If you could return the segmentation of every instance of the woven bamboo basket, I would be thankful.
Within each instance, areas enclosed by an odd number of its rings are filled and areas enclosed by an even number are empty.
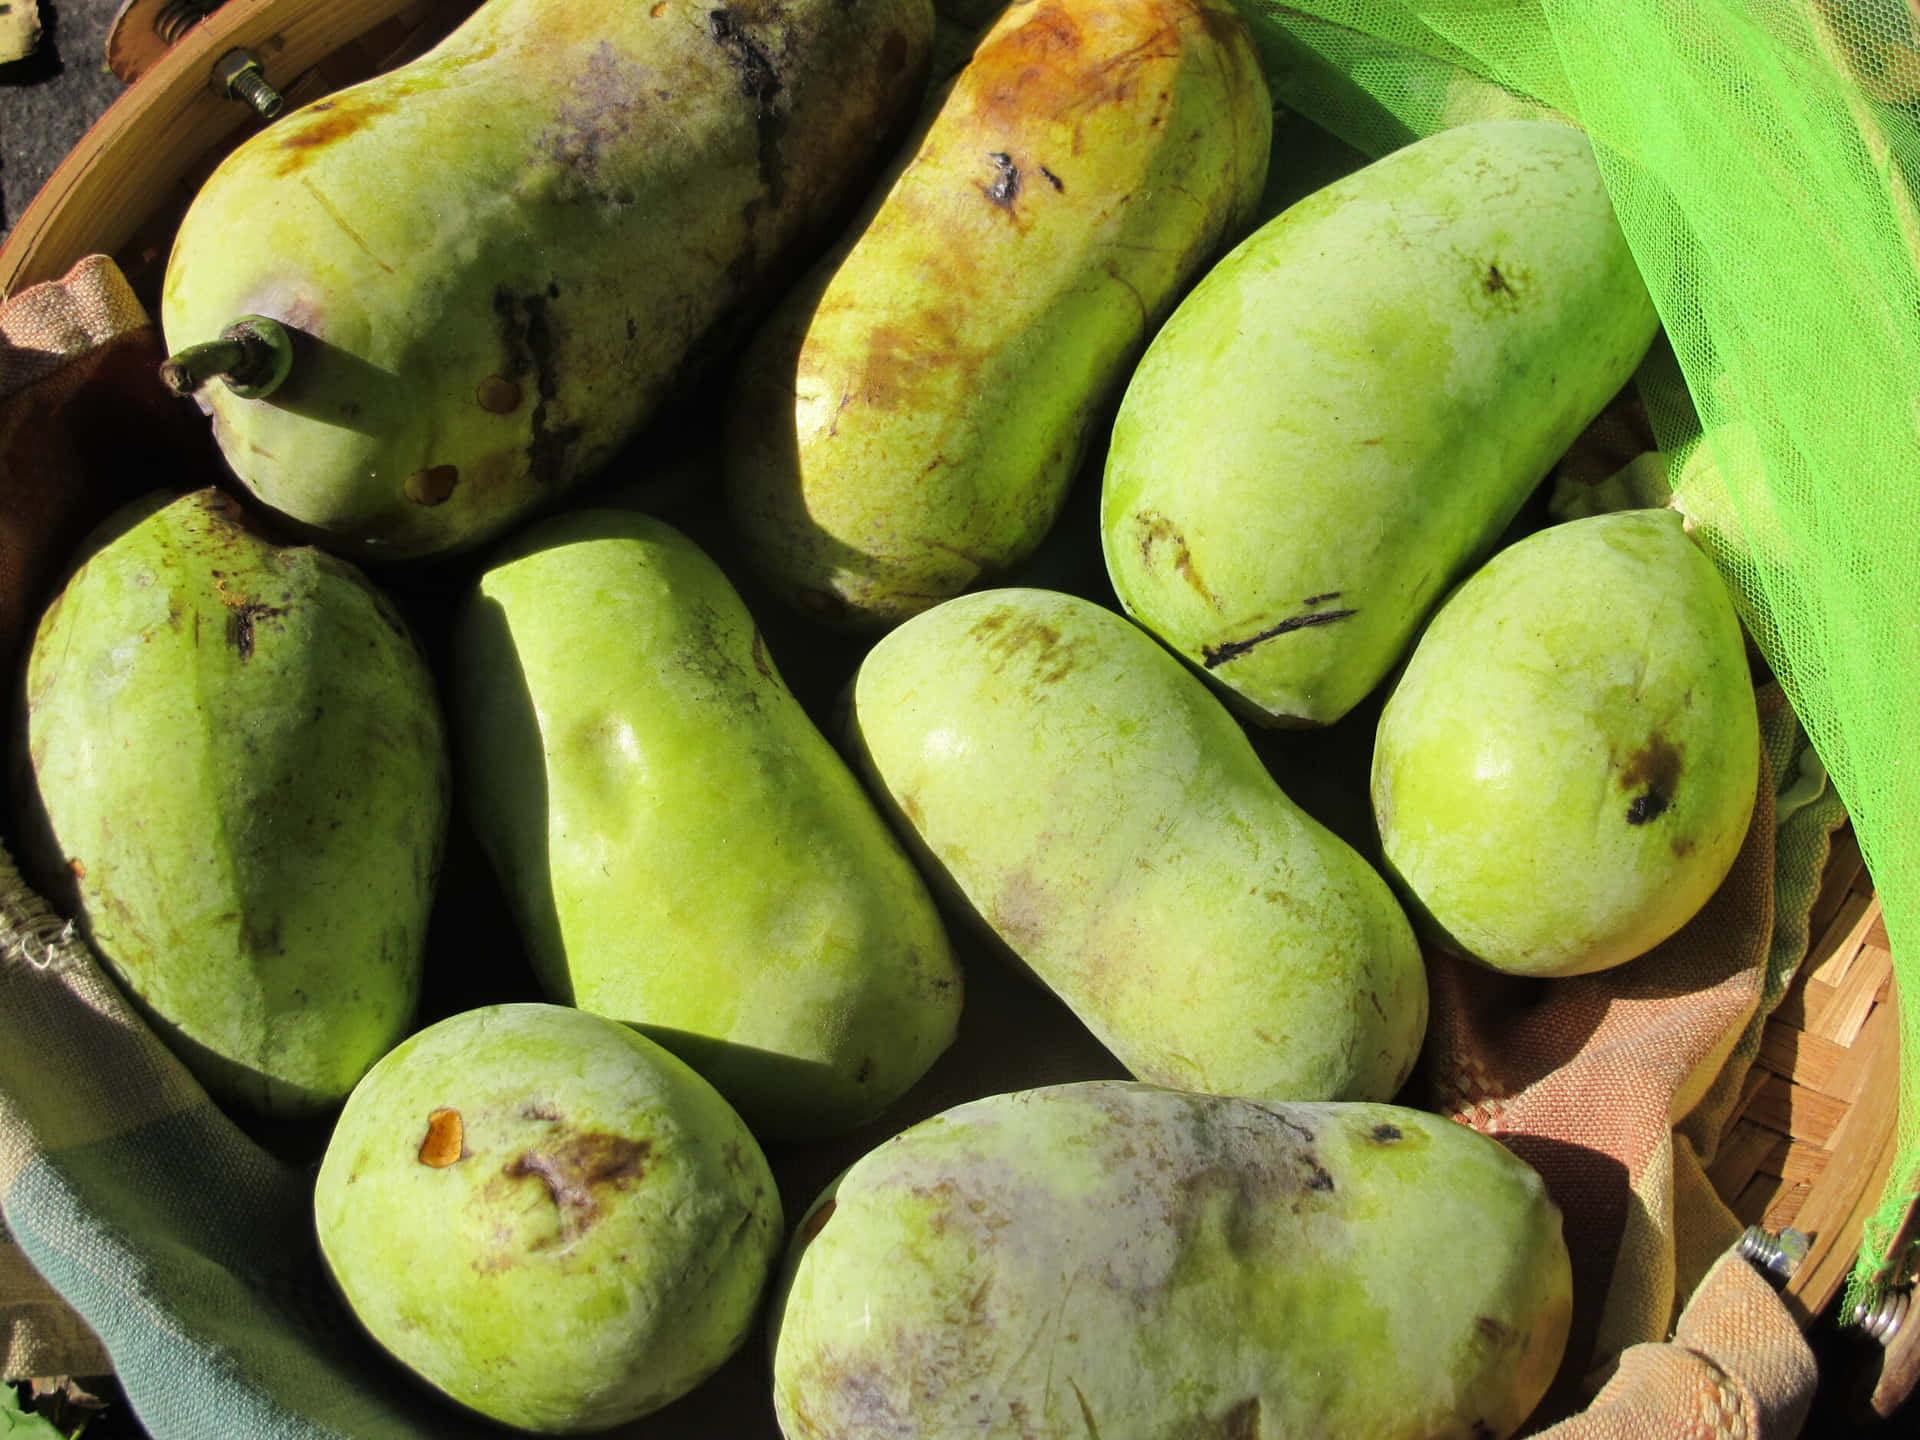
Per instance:
[[[1892,959],[1878,901],[1850,830],[1841,830],[1813,914],[1807,959],[1764,1032],[1763,1042],[1711,1171],[1714,1186],[1742,1221],[1774,1232],[1790,1227],[1809,1236],[1809,1250],[1783,1291],[1798,1321],[1816,1340],[1822,1363],[1848,1371],[1837,1386],[1823,1373],[1822,1394],[1845,1391],[1848,1400],[1818,1409],[1810,1433],[1827,1433],[1826,1412],[1864,1414],[1868,1395],[1881,1415],[1900,1406],[1920,1369],[1920,1318],[1894,1333],[1886,1350],[1856,1343],[1837,1307],[1855,1259],[1865,1218],[1876,1206],[1893,1164],[1899,1064]],[[420,54],[472,11],[472,0],[127,0],[109,43],[109,62],[129,87],[91,129],[21,216],[0,252],[0,297],[61,276],[83,255],[112,255],[152,314],[171,236],[199,183],[261,120],[213,79],[215,63],[238,46],[253,51],[289,109]]]

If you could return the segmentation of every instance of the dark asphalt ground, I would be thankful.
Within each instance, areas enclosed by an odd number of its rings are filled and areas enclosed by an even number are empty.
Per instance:
[[[43,34],[38,50],[28,58],[0,66],[0,237],[8,232],[59,163],[124,88],[105,66],[105,39],[121,0],[39,0]]]

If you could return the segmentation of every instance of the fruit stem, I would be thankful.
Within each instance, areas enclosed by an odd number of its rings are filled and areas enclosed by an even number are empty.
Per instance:
[[[217,339],[188,346],[168,358],[160,367],[160,379],[176,396],[189,396],[218,376],[241,398],[264,398],[283,382],[291,366],[291,341],[283,325],[263,316],[245,316],[228,326]]]

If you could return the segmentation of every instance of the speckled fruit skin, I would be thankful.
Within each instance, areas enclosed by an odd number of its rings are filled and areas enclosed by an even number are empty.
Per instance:
[[[1295,204],[1247,239],[1196,286],[1158,334],[1131,380],[1117,415],[1103,483],[1100,531],[1109,574],[1123,608],[1224,689],[1241,712],[1269,724],[1325,724],[1340,718],[1387,676],[1444,590],[1486,554],[1548,469],[1635,370],[1658,324],[1584,134],[1549,121],[1505,120],[1460,126],[1407,146]]]
[[[744,604],[718,566],[678,530],[637,512],[593,508],[550,518],[520,533],[493,557],[457,621],[452,673],[457,765],[466,805],[508,894],[547,995],[638,1025],[693,1065],[767,1138],[794,1139],[852,1129],[898,1098],[954,1039],[962,981],[933,899],[882,816],[781,679]]]
[[[987,924],[1137,1078],[1176,1087],[1293,1100],[1390,1098],[1407,1077],[1425,1032],[1429,996],[1412,928],[1385,882],[1356,852],[1301,811],[1274,782],[1232,716],[1199,679],[1125,617],[1074,596],[1039,590],[999,589],[956,598],[904,623],[871,648],[852,683],[849,748],[940,889]]]
[[[27,773],[21,776],[29,863],[161,1034],[217,1098],[261,1113],[299,1115],[337,1105],[369,1066],[408,1031],[419,995],[425,935],[445,837],[450,781],[437,689],[405,621],[385,595],[349,563],[309,547],[280,547],[246,528],[232,499],[210,489],[124,514],[41,618],[25,677]]]
[[[1181,1093],[1125,1082],[1085,1082],[986,1098],[946,1111],[867,1153],[822,1196],[799,1225],[772,1309],[775,1405],[786,1440],[951,1440],[1077,1440],[1090,1435],[1220,1440],[1254,1437],[1366,1437],[1371,1440],[1499,1440],[1519,1428],[1552,1379],[1567,1341],[1572,1277],[1558,1213],[1535,1172],[1492,1139],[1436,1115],[1384,1104],[1285,1104]]]
[[[280,117],[233,152],[201,189],[177,233],[160,308],[170,349],[208,341],[246,313],[278,319],[297,333],[293,374],[273,395],[244,400],[216,379],[200,391],[228,464],[257,497],[357,559],[412,557],[456,549],[497,534],[598,468],[812,259],[861,194],[924,94],[933,27],[928,0],[637,0],[492,0],[419,60]]]
[[[729,405],[727,500],[755,569],[796,609],[849,630],[875,631],[1003,574],[1030,554],[1055,520],[1090,435],[1146,340],[1186,285],[1251,223],[1269,164],[1272,102],[1246,26],[1227,0],[1015,0],[994,21],[848,239],[775,309],[744,357]]]
[[[776,1186],[755,1138],[716,1092],[669,1052],[620,1023],[567,1007],[516,1003],[463,1012],[412,1035],[370,1071],[343,1108],[316,1179],[315,1227],[326,1266],[352,1311],[375,1340],[432,1387],[491,1419],[539,1433],[575,1433],[604,1429],[648,1413],[689,1391],[738,1348],[752,1328],[785,1233]]]
[[[1585,518],[1546,528],[1500,552],[1446,600],[1424,633],[1383,709],[1375,740],[1371,793],[1386,862],[1421,926],[1447,947],[1501,971],[1540,976],[1579,975],[1617,965],[1646,952],[1692,918],[1726,876],[1747,832],[1761,774],[1757,710],[1740,627],[1720,575],[1684,533],[1684,518],[1672,510],[1642,510]]]

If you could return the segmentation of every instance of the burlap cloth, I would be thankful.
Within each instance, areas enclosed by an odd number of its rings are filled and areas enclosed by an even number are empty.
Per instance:
[[[1844,817],[1791,712],[1772,688],[1760,692],[1766,757],[1753,824],[1732,875],[1699,917],[1655,952],[1603,975],[1553,982],[1507,979],[1432,955],[1433,1013],[1427,1052],[1407,1097],[1494,1135],[1539,1169],[1563,1211],[1576,1274],[1576,1312],[1566,1365],[1532,1427],[1556,1440],[1787,1437],[1799,1433],[1817,1381],[1813,1356],[1780,1298],[1731,1248],[1741,1229],[1705,1176],[1768,1015],[1807,948],[1807,921],[1832,834]],[[222,1115],[130,1010],[81,943],[7,865],[0,865],[0,1217],[0,1362],[7,1377],[116,1372],[147,1429],[164,1440],[231,1435],[406,1437],[476,1433],[471,1425],[423,1402],[358,1338],[317,1272],[307,1208],[310,1173],[271,1157]],[[11,665],[74,540],[114,502],[161,483],[204,484],[217,473],[189,408],[171,404],[153,380],[158,341],[118,272],[98,257],[0,307],[0,648]],[[798,1157],[774,1156],[792,1214],[863,1145],[971,1093],[1118,1072],[1082,1032],[1038,1007],[1024,985],[980,973],[957,1047],[880,1128]],[[633,1433],[769,1435],[763,1355],[743,1354],[704,1389]]]

